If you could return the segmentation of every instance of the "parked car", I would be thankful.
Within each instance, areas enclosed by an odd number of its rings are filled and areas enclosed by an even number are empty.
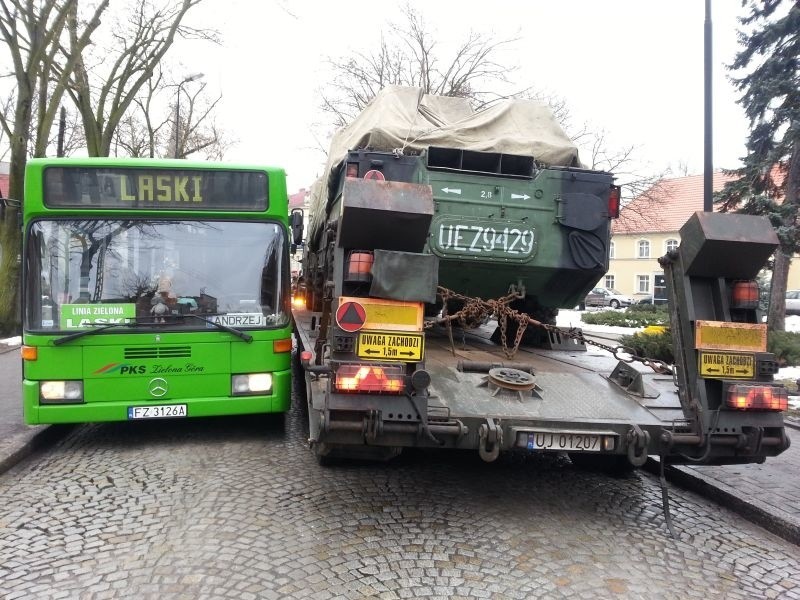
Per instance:
[[[584,303],[586,307],[593,306],[599,306],[603,307],[607,306],[613,308],[627,307],[634,303],[633,299],[614,289],[599,287],[593,289],[586,297]]]
[[[787,290],[785,298],[786,309],[785,314],[788,315],[800,315],[800,290]]]
[[[649,295],[640,298],[636,303],[639,304],[654,304],[658,305],[667,304],[668,300],[665,298],[655,298],[655,301],[653,295]]]

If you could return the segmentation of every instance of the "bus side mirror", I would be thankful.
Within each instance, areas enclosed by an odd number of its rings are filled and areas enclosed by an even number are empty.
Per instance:
[[[302,209],[294,209],[290,215],[290,221],[292,233],[292,245],[297,246],[302,244],[303,238],[303,213]]]

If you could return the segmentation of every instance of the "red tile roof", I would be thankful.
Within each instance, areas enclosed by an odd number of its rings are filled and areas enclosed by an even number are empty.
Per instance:
[[[678,231],[694,212],[703,210],[703,174],[663,180],[645,193],[636,198],[622,208],[619,219],[612,221],[612,230],[613,234],[654,233]],[[729,176],[719,172],[713,172],[713,192],[720,191],[727,181],[735,180],[736,176]]]
[[[305,188],[301,188],[298,192],[289,195],[289,209],[298,208],[303,208],[305,199],[309,192]]]

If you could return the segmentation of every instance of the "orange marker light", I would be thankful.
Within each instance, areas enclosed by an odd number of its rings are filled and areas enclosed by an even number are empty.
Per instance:
[[[273,340],[273,352],[280,353],[291,352],[292,348],[292,338],[284,338],[286,339]]]
[[[21,346],[21,355],[23,360],[32,361],[36,361],[38,358],[38,347],[32,346]]]

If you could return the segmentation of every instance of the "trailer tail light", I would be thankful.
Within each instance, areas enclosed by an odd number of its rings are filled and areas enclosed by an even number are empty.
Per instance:
[[[785,387],[779,386],[733,384],[728,389],[726,403],[729,408],[739,410],[787,411],[788,406],[788,393]]]
[[[344,391],[366,393],[402,393],[404,389],[404,375],[402,367],[367,365],[343,365],[336,370],[335,386],[338,391]]]
[[[620,210],[621,190],[620,186],[612,185],[610,191],[608,202],[608,214],[609,218],[618,218]]]
[[[754,309],[758,307],[759,301],[759,288],[757,282],[752,280],[742,280],[733,282],[731,290],[731,307],[737,309]]]
[[[358,170],[359,164],[356,162],[347,163],[346,170],[346,177],[351,177],[355,178],[358,177]]]

